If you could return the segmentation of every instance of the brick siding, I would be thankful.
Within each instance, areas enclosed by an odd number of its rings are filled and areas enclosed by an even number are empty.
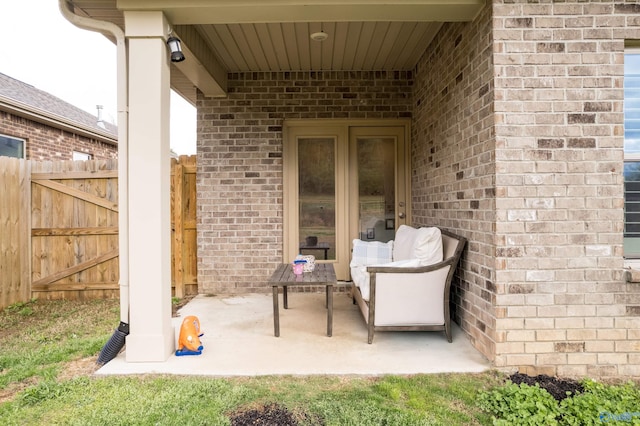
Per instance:
[[[493,1],[473,22],[445,25],[416,68],[412,153],[414,222],[424,225],[437,224],[466,236],[470,240],[453,290],[454,318],[468,334],[475,346],[499,367],[526,372],[579,376],[640,376],[640,309],[640,285],[626,282],[622,254],[623,196],[622,180],[623,140],[622,90],[624,39],[640,39],[640,5],[608,2]]]
[[[412,196],[414,222],[421,226],[437,225],[467,237],[469,242],[462,260],[461,275],[454,280],[452,288],[452,314],[455,321],[467,332],[476,347],[491,360],[495,352],[494,340],[495,330],[495,246],[494,242],[495,210],[495,181],[493,101],[494,96],[490,7],[486,7],[473,22],[445,24],[417,66],[415,71],[414,118],[412,126]]]
[[[198,284],[201,292],[216,293],[253,292],[265,291],[269,274],[282,259],[283,233],[282,128],[284,119],[328,119],[405,118],[411,116],[411,96],[412,74],[405,72],[280,72],[276,73],[246,73],[229,75],[228,99],[199,98],[198,103],[197,188],[198,240]]]
[[[50,161],[57,160],[72,160],[73,151],[91,154],[94,159],[117,159],[117,145],[104,142],[62,130],[5,112],[0,111],[0,134],[23,139],[26,141],[26,158],[39,161],[44,160]]]
[[[640,286],[626,283],[623,271],[622,233],[623,221],[623,67],[625,39],[640,39],[640,5],[629,2],[531,2],[493,1],[495,79],[496,165],[496,264],[495,278],[496,348],[495,366],[518,367],[523,371],[575,376],[640,375],[638,330],[640,317],[629,307],[640,304]]]

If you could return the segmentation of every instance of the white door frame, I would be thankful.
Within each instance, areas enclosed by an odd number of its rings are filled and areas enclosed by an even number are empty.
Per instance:
[[[411,213],[410,135],[410,119],[351,120],[347,119],[293,119],[284,121],[283,126],[283,262],[290,262],[298,254],[300,238],[295,224],[299,221],[297,204],[298,194],[298,153],[296,141],[298,137],[334,137],[336,141],[336,182],[349,182],[349,163],[350,128],[404,127],[405,148],[398,151],[396,177],[396,181],[402,180],[407,195],[402,210],[396,205],[396,228],[401,223],[411,224]],[[349,280],[349,264],[352,239],[358,236],[357,226],[354,230],[352,215],[342,218],[336,218],[336,259],[328,261],[335,263],[338,280]],[[336,185],[336,211],[349,211],[349,185]],[[401,220],[397,215],[401,210],[406,216]],[[347,238],[339,237],[347,234]]]

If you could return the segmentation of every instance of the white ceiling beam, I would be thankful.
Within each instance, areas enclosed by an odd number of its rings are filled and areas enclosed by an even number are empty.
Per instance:
[[[328,21],[337,22],[360,21],[411,21],[452,22],[469,21],[473,19],[485,4],[485,0],[304,0],[158,0],[151,2],[144,0],[117,0],[117,7],[122,10],[162,10],[174,25],[250,23],[297,22],[317,22]]]
[[[226,96],[227,88],[227,71],[221,64],[209,48],[206,42],[200,35],[194,27],[178,25],[174,25],[173,30],[176,35],[181,41],[183,52],[185,56],[185,61],[174,63],[174,66],[178,69],[207,97],[222,97]]]

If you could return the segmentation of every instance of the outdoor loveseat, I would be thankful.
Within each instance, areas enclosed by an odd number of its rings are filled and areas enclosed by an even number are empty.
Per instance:
[[[445,331],[448,342],[452,341],[449,304],[451,282],[466,242],[465,238],[436,227],[418,228],[402,225],[396,233],[395,240],[387,243],[353,240],[353,250],[351,263],[352,285],[352,295],[354,303],[358,305],[368,328],[368,343],[372,344],[375,330],[402,331]]]

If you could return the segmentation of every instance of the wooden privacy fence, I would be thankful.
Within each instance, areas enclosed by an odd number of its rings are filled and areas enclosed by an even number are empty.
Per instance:
[[[30,290],[27,284],[30,280],[30,254],[29,221],[30,217],[29,200],[30,163],[25,160],[17,160],[6,157],[0,157],[0,309],[16,302],[29,300]]]
[[[34,298],[67,298],[71,299],[86,298],[113,297],[118,289],[118,207],[117,162],[113,160],[94,161],[33,162],[31,173],[31,293]]]
[[[198,293],[197,282],[197,244],[196,221],[196,156],[181,156],[180,159],[171,159],[171,181],[172,237],[172,283],[174,296],[181,297]]]
[[[118,276],[118,209],[117,160],[37,162],[0,157],[0,308],[32,298],[60,298],[75,299],[117,297],[119,293]],[[172,288],[177,297],[197,293],[195,205],[195,157],[184,156],[172,161],[171,193],[172,209]]]

